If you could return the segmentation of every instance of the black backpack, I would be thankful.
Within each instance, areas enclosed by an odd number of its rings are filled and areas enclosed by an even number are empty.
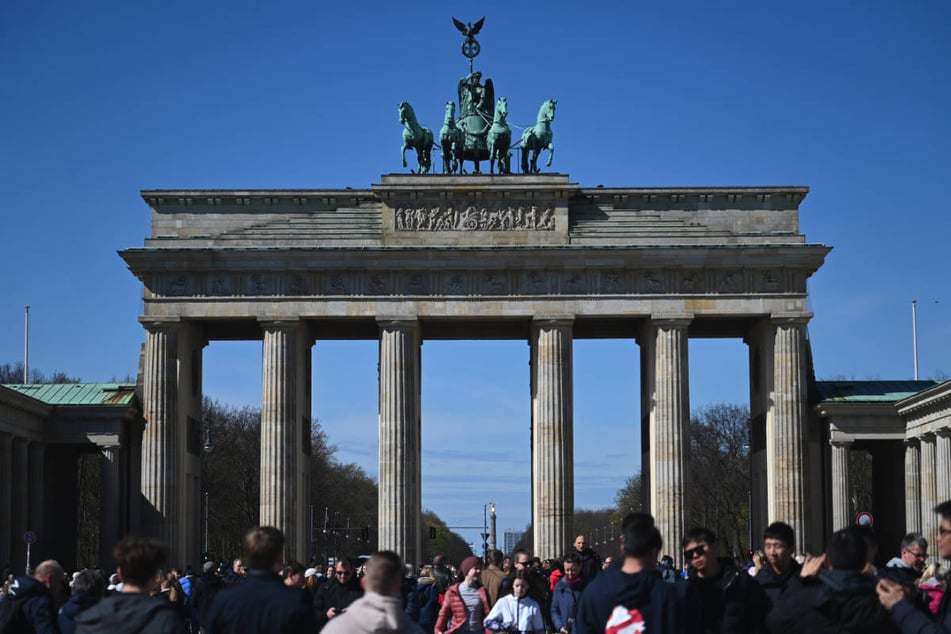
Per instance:
[[[12,597],[8,595],[0,599],[0,634],[13,634],[25,630],[26,622],[21,608],[28,598],[24,597]]]

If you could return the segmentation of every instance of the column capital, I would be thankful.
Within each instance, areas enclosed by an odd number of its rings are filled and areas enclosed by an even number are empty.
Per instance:
[[[772,313],[770,316],[770,322],[775,325],[780,326],[784,325],[791,326],[806,326],[813,316],[813,313],[809,312],[810,313]]]
[[[916,437],[911,437],[903,439],[903,443],[905,447],[920,447],[920,438]]]
[[[151,332],[162,332],[177,331],[181,326],[182,322],[180,318],[176,317],[165,317],[159,318],[142,316],[138,319],[144,328]]]
[[[661,313],[651,315],[647,325],[681,327],[688,327],[692,322],[695,315],[692,313]]]
[[[951,438],[951,429],[947,428],[942,428],[935,431],[934,433],[937,437],[946,438]]]
[[[420,322],[416,316],[407,316],[403,317],[395,316],[377,316],[376,320],[379,330],[392,329],[416,331],[420,331],[421,327]]]
[[[257,321],[262,328],[283,329],[292,329],[300,326],[303,322],[299,318],[275,316],[276,317],[260,317]]]
[[[850,448],[854,443],[854,439],[830,438],[829,442],[830,446],[834,447],[845,448]]]

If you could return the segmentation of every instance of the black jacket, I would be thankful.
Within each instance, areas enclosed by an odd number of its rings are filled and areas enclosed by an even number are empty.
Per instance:
[[[859,572],[835,570],[822,570],[816,578],[809,578],[790,588],[774,606],[767,618],[767,626],[772,634],[807,632],[819,634],[837,632],[871,634],[898,634],[898,630],[880,603],[875,588],[876,578]]]
[[[586,581],[590,581],[598,575],[601,570],[600,556],[592,549],[586,546],[582,551],[573,551],[581,557],[581,575]]]
[[[755,577],[756,581],[760,584],[767,596],[771,605],[775,604],[780,598],[786,590],[788,586],[798,584],[799,574],[801,569],[801,565],[793,559],[791,568],[782,575],[777,574],[769,563],[765,563]]]
[[[32,629],[27,630],[38,634],[53,633],[58,633],[56,622],[56,613],[54,609],[52,595],[44,584],[32,577],[17,577],[9,590],[9,595],[5,600],[18,602],[22,618],[21,622],[28,624]]]
[[[278,574],[272,571],[259,569],[250,569],[244,581],[222,589],[213,599],[207,615],[207,634],[226,634],[239,632],[243,634],[314,632],[316,625],[306,590],[286,586]]]
[[[318,631],[324,627],[329,620],[326,613],[332,607],[339,613],[356,600],[362,597],[364,593],[358,578],[354,574],[348,583],[342,584],[335,579],[331,580],[313,595],[313,611],[316,621]]]
[[[206,627],[208,612],[215,596],[220,591],[226,587],[224,580],[213,571],[207,574],[204,574],[194,582],[190,601],[197,614],[198,622],[201,627]]]
[[[75,620],[81,613],[90,608],[100,601],[101,597],[85,593],[79,593],[71,596],[59,611],[57,619],[59,630],[61,634],[74,634],[76,630],[76,625]]]
[[[765,618],[769,608],[769,600],[760,584],[744,571],[738,569],[730,558],[719,558],[718,562],[721,568],[720,574],[714,578],[705,579],[698,576],[695,570],[691,568],[686,581],[676,585],[686,609],[686,618],[688,622],[688,631],[706,634],[757,634],[765,632]]]
[[[186,630],[184,624],[175,608],[166,600],[138,593],[121,593],[111,595],[79,614],[75,621],[77,634],[139,633],[162,634],[184,634]]]

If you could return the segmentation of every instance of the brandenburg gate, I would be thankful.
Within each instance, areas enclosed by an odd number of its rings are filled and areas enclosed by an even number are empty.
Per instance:
[[[749,348],[754,534],[776,519],[795,527],[802,551],[822,548],[823,513],[807,513],[811,501],[821,509],[822,484],[807,474],[821,471],[821,434],[807,413],[807,279],[821,266],[830,247],[808,242],[799,229],[799,206],[809,190],[803,187],[663,188],[582,187],[563,174],[489,175],[403,175],[386,175],[368,189],[300,190],[155,190],[141,192],[152,213],[151,235],[143,245],[120,253],[144,287],[143,433],[141,481],[142,530],[169,542],[172,561],[193,560],[199,550],[202,349],[212,340],[263,340],[263,374],[260,523],[278,526],[288,537],[288,557],[307,557],[309,488],[307,465],[312,412],[311,347],[328,338],[379,340],[379,547],[397,551],[408,562],[421,564],[421,347],[426,339],[522,339],[530,345],[532,514],[536,555],[560,557],[571,542],[574,505],[572,351],[574,338],[617,338],[619,345],[640,344],[641,411],[629,413],[632,429],[640,422],[643,456],[630,455],[632,470],[640,457],[650,502],[666,545],[678,544],[683,531],[689,397],[688,345],[691,338],[724,337],[743,339]]]

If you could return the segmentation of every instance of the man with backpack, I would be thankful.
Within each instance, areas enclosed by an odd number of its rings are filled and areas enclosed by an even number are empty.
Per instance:
[[[687,630],[675,585],[664,582],[657,570],[657,560],[663,541],[652,516],[646,513],[630,513],[622,523],[622,531],[624,562],[606,569],[588,585],[581,597],[572,634],[598,634],[629,631],[635,631],[640,627],[646,627],[647,632],[678,634]]]

